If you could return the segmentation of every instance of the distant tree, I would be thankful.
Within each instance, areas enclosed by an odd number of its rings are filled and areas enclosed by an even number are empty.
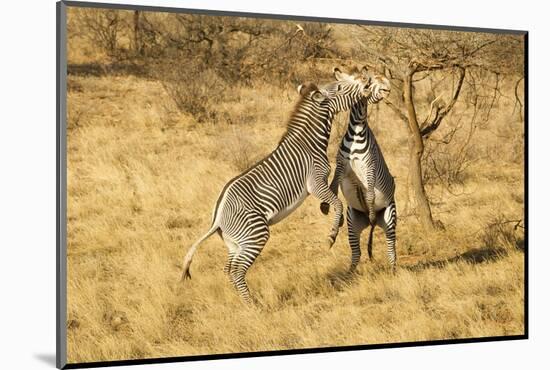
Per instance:
[[[305,81],[297,74],[307,72],[312,59],[323,58],[335,54],[331,26],[324,24],[305,22],[301,23],[230,17],[216,17],[192,14],[172,14],[143,12],[137,16],[134,12],[134,29],[139,28],[139,36],[134,32],[134,39],[138,39],[141,44],[141,58],[147,58],[147,65],[151,76],[160,80],[180,111],[192,114],[199,122],[214,121],[218,119],[217,113],[208,107],[213,98],[226,93],[230,87],[239,84],[247,85],[260,80],[282,85],[289,83],[295,84]]]
[[[204,68],[212,68],[223,78],[229,81],[239,81],[244,82],[259,78],[280,80],[289,75],[299,62],[334,55],[334,43],[330,25],[306,22],[301,23],[230,17],[216,17],[192,14],[167,14],[143,13],[138,21],[145,53],[162,61],[159,57],[197,63]]]
[[[100,9],[87,9],[81,9],[78,15],[79,20],[84,28],[82,34],[100,48],[104,50],[109,56],[116,56],[118,53],[118,39],[125,26],[125,23],[122,19],[122,14],[120,10]]]

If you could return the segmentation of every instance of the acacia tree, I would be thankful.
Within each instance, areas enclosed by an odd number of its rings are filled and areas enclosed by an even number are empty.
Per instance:
[[[499,75],[503,73],[515,73],[522,74],[523,68],[522,61],[523,45],[520,38],[486,33],[476,33],[363,26],[354,26],[351,33],[358,45],[361,57],[378,66],[390,80],[395,93],[385,102],[406,125],[408,133],[409,161],[408,185],[412,193],[411,201],[422,224],[430,229],[439,225],[433,218],[431,209],[423,182],[422,161],[426,139],[439,128],[445,118],[454,108],[464,87],[466,75],[473,79],[481,73],[491,73],[496,75],[496,85],[483,87],[497,91],[499,87]],[[445,84],[446,88],[437,97],[432,90],[424,96],[417,96],[417,86],[427,79],[446,79],[453,82]],[[479,73],[466,73],[474,70]]]

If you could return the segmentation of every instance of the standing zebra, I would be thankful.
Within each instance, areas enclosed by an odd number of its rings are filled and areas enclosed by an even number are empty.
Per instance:
[[[396,210],[394,197],[395,189],[394,179],[389,171],[374,135],[368,126],[367,117],[367,105],[377,103],[389,95],[390,84],[387,78],[375,75],[363,68],[361,77],[370,84],[372,93],[368,98],[363,98],[352,107],[347,131],[341,142],[337,157],[337,162],[334,176],[330,186],[331,190],[337,195],[339,185],[348,204],[347,214],[348,237],[351,250],[351,262],[350,271],[355,270],[361,256],[360,243],[361,232],[367,227],[371,226],[368,242],[368,256],[372,259],[372,239],[375,225],[379,225],[385,232],[388,258],[393,270],[395,270],[396,258],[395,246]],[[324,214],[328,213],[328,203],[321,203],[321,210]],[[345,76],[350,79],[356,79],[351,76]]]
[[[282,220],[297,208],[309,194],[334,207],[335,212],[331,232],[328,238],[328,244],[332,245],[336,239],[343,210],[342,203],[330,189],[327,182],[330,168],[327,156],[327,149],[334,115],[343,110],[348,110],[363,97],[370,93],[370,85],[362,80],[341,79],[342,72],[335,68],[334,75],[338,81],[330,83],[320,88],[313,84],[301,85],[298,89],[301,96],[289,121],[287,130],[274,151],[255,165],[227,183],[220,194],[213,212],[212,224],[207,233],[191,246],[183,262],[183,278],[190,278],[189,270],[193,255],[199,244],[217,231],[228,248],[228,258],[224,271],[246,303],[251,301],[248,287],[245,278],[245,274],[265,245],[269,237],[269,226]]]

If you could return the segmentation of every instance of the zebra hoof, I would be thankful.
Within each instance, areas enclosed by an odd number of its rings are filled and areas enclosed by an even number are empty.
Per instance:
[[[320,205],[320,209],[323,214],[327,215],[329,213],[330,207],[329,203],[323,202]]]
[[[190,280],[191,279],[191,275],[190,275],[189,271],[187,271],[183,273],[181,277],[181,280],[180,280],[182,283],[186,281],[186,280]]]
[[[335,242],[335,239],[331,237],[329,237],[327,238],[325,243],[328,249],[331,249]]]

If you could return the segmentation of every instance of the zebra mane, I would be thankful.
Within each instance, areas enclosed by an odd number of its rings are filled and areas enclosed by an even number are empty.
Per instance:
[[[303,108],[306,106],[314,107],[315,103],[310,97],[310,93],[313,91],[318,90],[318,87],[313,83],[309,83],[301,86],[299,98],[289,116],[285,133],[284,133],[279,141],[279,144],[287,137],[294,132],[298,132],[303,125],[295,120],[296,114],[304,114]]]

